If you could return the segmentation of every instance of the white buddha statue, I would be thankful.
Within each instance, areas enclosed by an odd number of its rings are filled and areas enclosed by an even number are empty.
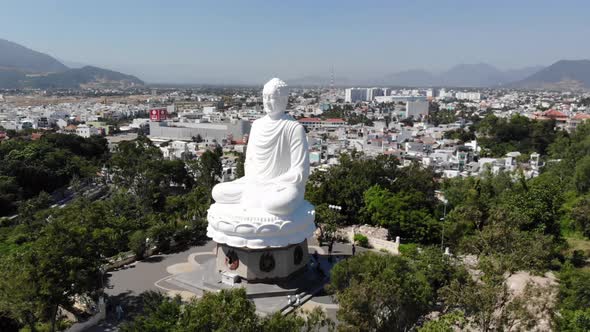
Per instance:
[[[274,77],[263,88],[263,102],[266,115],[253,123],[248,142],[245,161],[245,176],[232,182],[220,183],[213,188],[212,195],[215,202],[208,210],[208,236],[218,243],[223,243],[236,247],[262,248],[279,247],[300,243],[313,234],[314,228],[314,206],[304,200],[305,186],[309,173],[309,164],[308,145],[305,131],[302,125],[285,112],[287,105],[289,92],[286,83]]]
[[[233,182],[220,183],[214,187],[212,195],[217,204],[238,204],[244,208],[260,208],[274,215],[287,215],[291,213],[302,203],[305,190],[305,184],[309,174],[309,164],[308,145],[304,128],[300,123],[285,113],[289,94],[288,85],[278,78],[274,78],[264,85],[263,94],[263,101],[264,109],[267,115],[253,122],[247,148],[245,162],[245,176]]]

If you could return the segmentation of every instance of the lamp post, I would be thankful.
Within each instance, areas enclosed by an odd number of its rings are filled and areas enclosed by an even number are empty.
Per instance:
[[[150,239],[148,236],[145,240],[145,255],[147,258],[149,251],[149,243]]]
[[[337,214],[338,212],[339,214],[342,209],[342,207],[338,205],[328,205],[328,208],[337,212]]]
[[[339,211],[343,208],[342,207],[337,205],[328,205],[329,208],[334,210]]]
[[[104,274],[105,272],[104,267],[101,266],[100,271],[100,280],[101,292],[104,293]]]
[[[99,268],[100,276],[100,284],[101,292],[104,293],[104,275],[106,271],[106,268],[104,264],[103,265],[105,257],[103,254],[100,254],[101,264]]]
[[[332,224],[331,231],[330,242],[328,246],[329,260],[329,262],[332,262],[332,252],[334,239],[336,231],[336,222],[337,221],[333,220],[329,223]],[[339,214],[342,209],[342,207],[337,205],[328,205],[328,208],[335,211]]]
[[[441,236],[441,251],[444,250],[444,229],[446,218],[446,210],[448,202],[448,201],[444,195],[444,191],[440,190],[436,190],[435,193],[435,197],[444,204],[443,211],[443,217],[439,219],[442,223]]]
[[[445,199],[443,199],[444,206],[443,211],[443,217],[439,219],[442,221],[441,240],[441,250],[444,250],[444,229],[446,218],[446,209],[448,201]]]

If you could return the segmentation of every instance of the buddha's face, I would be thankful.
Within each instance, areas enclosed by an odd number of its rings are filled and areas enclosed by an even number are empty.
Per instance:
[[[272,116],[281,115],[285,113],[288,101],[288,97],[284,96],[281,96],[277,93],[272,93],[270,94],[263,94],[263,101],[264,109],[266,113]]]
[[[287,84],[281,80],[277,78],[273,78],[265,84],[262,95],[263,99],[263,104],[265,112],[272,118],[276,118],[279,117],[285,113],[287,106],[289,93]]]

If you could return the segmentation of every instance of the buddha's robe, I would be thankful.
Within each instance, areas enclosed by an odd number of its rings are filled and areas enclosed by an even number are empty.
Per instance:
[[[277,119],[266,116],[253,122],[247,147],[245,165],[245,176],[232,182],[220,183],[213,188],[212,195],[217,204],[239,204],[244,208],[261,208],[272,214],[279,215],[286,215],[291,213],[302,203],[305,190],[305,184],[309,174],[309,164],[308,145],[304,128],[300,123],[288,115],[284,115]]]

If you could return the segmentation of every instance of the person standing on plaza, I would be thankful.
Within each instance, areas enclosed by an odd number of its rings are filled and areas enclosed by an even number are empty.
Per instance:
[[[119,304],[117,305],[115,311],[116,309],[117,320],[121,320],[123,317],[124,311],[121,305],[122,304]]]

